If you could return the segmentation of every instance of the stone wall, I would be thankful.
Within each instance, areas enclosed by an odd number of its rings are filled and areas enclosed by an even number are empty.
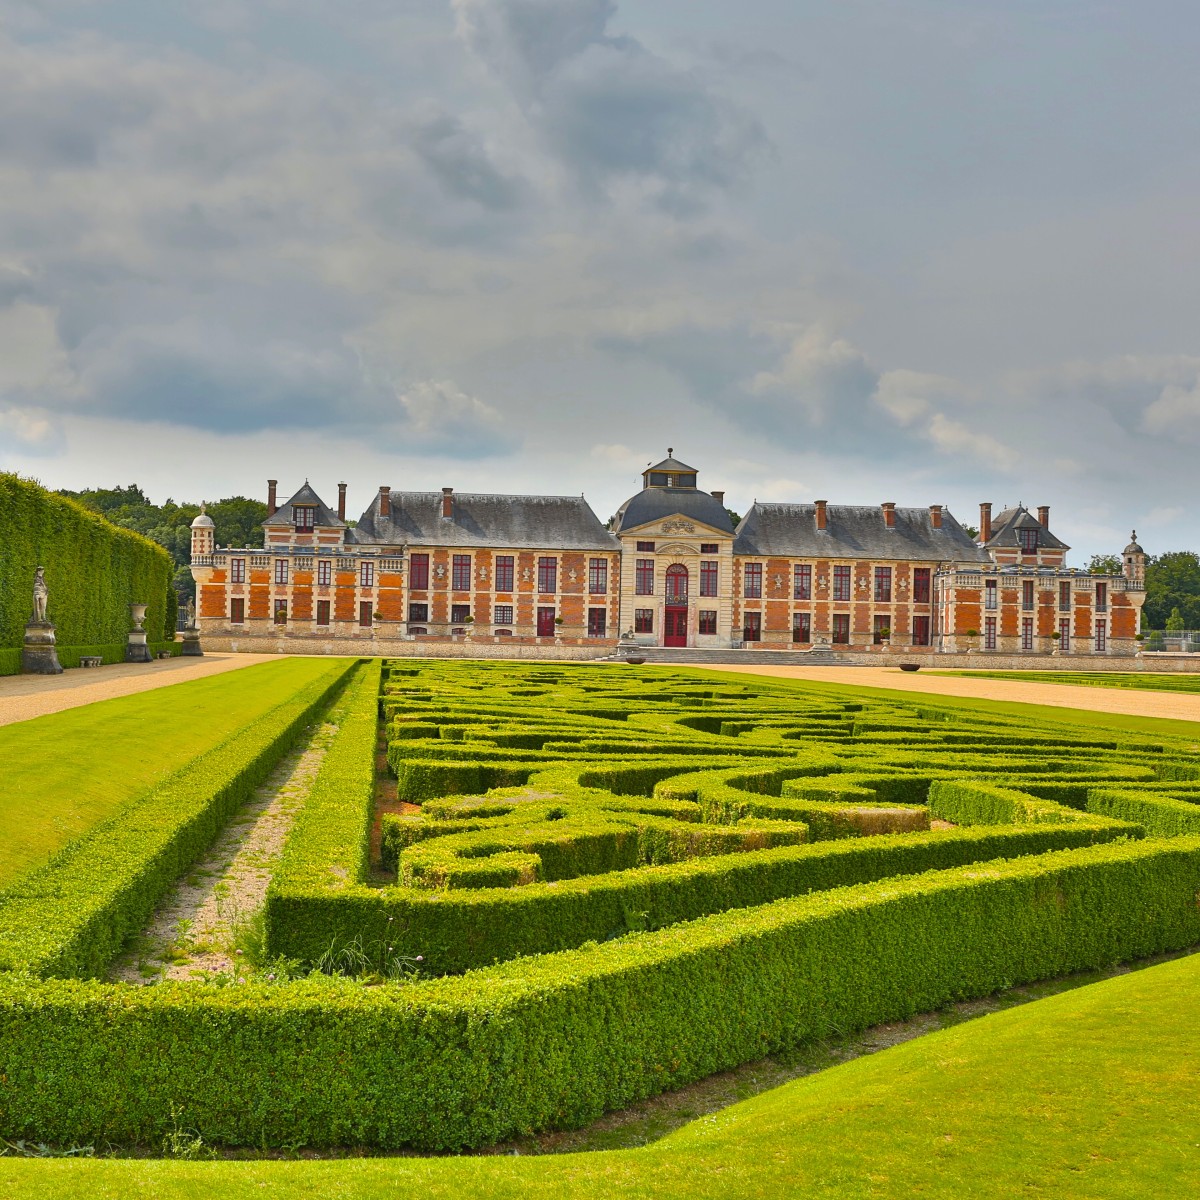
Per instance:
[[[239,652],[364,657],[563,660],[593,660],[613,653],[612,645],[607,643],[575,645],[533,644],[523,643],[467,641],[415,641],[406,639],[318,638],[270,637],[202,635],[202,644],[205,651],[215,653]]]

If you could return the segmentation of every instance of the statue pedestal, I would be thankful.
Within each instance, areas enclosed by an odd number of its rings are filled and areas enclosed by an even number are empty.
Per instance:
[[[63,669],[58,660],[56,649],[55,626],[48,622],[31,621],[26,625],[22,655],[22,673],[29,674],[54,675],[63,673]]]
[[[204,655],[200,641],[200,631],[195,625],[184,629],[182,636],[183,646],[181,655],[185,657],[196,657]]]
[[[127,634],[126,662],[133,663],[151,663],[153,659],[147,643],[147,632],[143,629],[134,629]]]

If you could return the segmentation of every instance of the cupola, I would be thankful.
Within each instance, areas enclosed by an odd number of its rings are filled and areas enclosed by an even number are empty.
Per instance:
[[[654,487],[697,488],[697,469],[675,459],[673,448],[668,448],[668,457],[657,464],[647,468],[643,475],[643,486],[647,488]]]

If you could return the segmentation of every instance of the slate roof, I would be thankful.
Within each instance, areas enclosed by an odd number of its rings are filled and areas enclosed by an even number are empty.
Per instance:
[[[337,517],[336,513],[329,509],[306,480],[304,485],[287,501],[278,508],[275,513],[268,516],[262,524],[267,525],[289,524],[294,522],[292,505],[313,506],[316,510],[314,523],[315,527],[345,528],[345,523]]]
[[[755,502],[739,525],[733,548],[734,555],[823,558],[860,558],[902,561],[988,563],[991,557],[971,539],[950,512],[943,510],[941,529],[934,528],[928,508],[895,508],[895,526],[889,529],[880,506],[827,505],[827,530],[818,531],[814,505]]]
[[[618,511],[615,524],[615,532],[620,533],[677,514],[702,523],[730,535],[734,533],[733,525],[723,504],[710,494],[695,488],[675,487],[648,487],[625,502]]]
[[[985,545],[989,548],[1012,547],[1019,546],[1017,530],[1023,528],[1034,528],[1039,531],[1038,544],[1039,548],[1059,549],[1066,550],[1070,548],[1042,525],[1035,515],[1023,506],[1003,510],[993,521],[992,536]]]
[[[1145,554],[1144,550],[1137,541],[1136,530],[1131,532],[1131,542],[1122,553],[1126,555],[1133,554]]]
[[[672,454],[657,464],[647,467],[644,473],[650,472],[681,473],[697,473],[697,469],[687,465],[674,458]]]
[[[386,518],[380,517],[378,493],[351,533],[352,541],[362,544],[481,547],[504,549],[532,548],[574,550],[619,550],[619,542],[609,533],[582,496],[503,495],[456,492],[453,496],[453,519],[442,518],[442,492],[402,492],[393,490],[390,494],[391,514]]]

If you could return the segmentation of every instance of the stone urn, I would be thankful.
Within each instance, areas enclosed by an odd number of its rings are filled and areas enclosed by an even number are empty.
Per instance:
[[[147,642],[147,635],[144,627],[147,605],[143,603],[131,603],[130,608],[134,626],[127,634],[126,661],[132,663],[148,663],[153,660]]]

